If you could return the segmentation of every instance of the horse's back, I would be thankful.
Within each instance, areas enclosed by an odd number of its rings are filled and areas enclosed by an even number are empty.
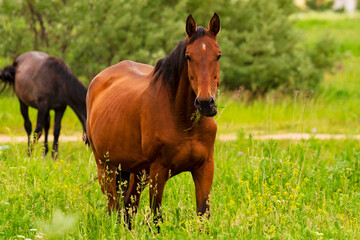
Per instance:
[[[144,64],[126,60],[127,61],[122,61],[101,71],[91,82],[89,86],[89,92],[93,99],[99,91],[103,91],[108,89],[113,83],[118,84],[125,84],[130,83],[129,85],[138,79],[144,81],[147,75],[153,70],[152,66]],[[137,88],[141,86],[133,86]]]
[[[130,61],[124,61],[105,69],[96,76],[89,85],[87,96],[87,133],[90,140],[95,151],[100,156],[104,156],[108,151],[122,155],[142,157],[140,153],[135,153],[141,146],[141,135],[140,131],[131,131],[131,129],[140,129],[140,123],[142,103],[146,90],[150,83],[150,73],[154,70],[152,66],[147,65]]]
[[[15,60],[17,68],[16,75],[17,78],[21,78],[19,80],[28,79],[32,76],[34,76],[41,66],[46,60],[49,56],[48,54],[42,52],[32,51],[31,52],[27,52],[21,55]]]
[[[98,74],[91,82],[89,86],[88,93],[87,106],[89,111],[93,103],[99,98],[101,98],[101,96],[110,94],[111,96],[115,97],[117,96],[112,96],[118,91],[124,92],[120,95],[127,95],[126,92],[130,92],[137,93],[143,91],[149,83],[148,73],[149,75],[153,69],[152,66],[127,60],[118,63],[105,69]]]

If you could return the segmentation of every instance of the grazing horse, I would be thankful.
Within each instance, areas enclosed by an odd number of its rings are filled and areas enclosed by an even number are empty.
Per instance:
[[[58,150],[58,141],[61,125],[61,120],[68,104],[73,109],[83,126],[84,133],[86,128],[86,94],[87,90],[83,84],[73,75],[70,69],[62,59],[50,56],[46,53],[35,51],[31,51],[23,54],[16,58],[13,64],[4,68],[0,73],[0,79],[7,84],[13,85],[16,94],[19,100],[21,113],[24,119],[24,126],[28,136],[29,156],[31,152],[30,136],[32,131],[32,125],[29,118],[28,111],[29,106],[38,109],[37,122],[34,134],[34,143],[40,138],[43,128],[45,133],[44,148],[44,157],[48,151],[47,137],[50,125],[50,117],[49,112],[51,109],[55,110],[54,139],[52,157],[56,159]]]
[[[99,182],[103,192],[108,198],[108,211],[116,210],[120,212],[119,198],[118,193],[122,194],[125,210],[125,220],[131,229],[131,219],[139,204],[140,195],[145,183],[149,183],[150,202],[155,224],[159,230],[157,222],[162,219],[160,209],[165,184],[168,179],[184,171],[190,171],[195,182],[197,210],[198,214],[206,216],[209,209],[209,195],[213,179],[214,167],[214,143],[216,135],[217,126],[213,118],[217,112],[215,98],[220,81],[220,73],[219,60],[221,56],[221,52],[217,42],[217,35],[220,29],[220,20],[216,12],[210,21],[208,30],[200,26],[198,28],[191,14],[187,19],[186,26],[187,37],[179,43],[171,53],[156,63],[155,67],[131,61],[123,61],[100,72],[90,83],[87,95],[87,134],[97,165]]]

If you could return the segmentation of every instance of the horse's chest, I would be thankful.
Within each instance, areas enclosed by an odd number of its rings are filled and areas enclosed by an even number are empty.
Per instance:
[[[190,170],[195,166],[200,164],[209,158],[211,150],[208,146],[202,142],[197,140],[186,140],[176,145],[170,146],[162,151],[164,154],[163,156],[165,160],[165,164],[171,169],[175,170],[177,172],[185,171]]]

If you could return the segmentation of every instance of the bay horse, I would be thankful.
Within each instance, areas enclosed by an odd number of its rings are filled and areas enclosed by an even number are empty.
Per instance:
[[[208,30],[198,25],[190,14],[186,22],[186,31],[187,37],[179,43],[171,53],[156,63],[155,67],[131,61],[123,61],[100,72],[92,81],[89,86],[86,100],[87,104],[87,135],[97,164],[99,184],[108,201],[107,211],[121,211],[119,198],[123,198],[125,210],[125,221],[131,230],[131,220],[138,207],[141,192],[145,184],[149,183],[150,203],[154,218],[155,225],[159,231],[158,221],[162,219],[160,210],[165,183],[171,177],[185,171],[191,172],[195,186],[197,211],[199,215],[208,215],[209,209],[209,196],[214,174],[214,143],[216,135],[217,126],[213,118],[217,113],[215,98],[220,81],[220,70],[219,61],[221,53],[217,40],[217,35],[220,29],[220,20],[216,12],[210,21]],[[200,117],[194,125],[194,115]],[[145,182],[141,182],[145,175]]]
[[[32,125],[29,118],[28,110],[28,106],[38,109],[36,127],[34,133],[34,144],[40,138],[43,128],[45,133],[44,148],[44,157],[48,151],[48,133],[50,125],[50,117],[49,112],[51,109],[55,110],[54,139],[52,157],[56,159],[58,151],[58,142],[61,126],[61,120],[68,104],[73,109],[82,124],[84,132],[86,128],[86,95],[87,89],[72,73],[70,69],[62,59],[51,56],[43,52],[31,51],[23,54],[16,58],[12,65],[5,67],[0,73],[0,78],[5,84],[3,90],[8,83],[13,86],[20,103],[20,110],[24,120],[24,126],[28,136],[28,153],[31,154],[31,141],[30,137],[32,130]]]

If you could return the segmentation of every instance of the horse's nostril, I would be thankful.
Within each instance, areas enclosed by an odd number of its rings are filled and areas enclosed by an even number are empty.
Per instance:
[[[204,100],[198,100],[200,99],[196,98],[194,104],[195,108],[200,109],[198,110],[205,109],[211,109],[215,107],[215,99],[212,97],[209,98]]]
[[[198,110],[200,107],[200,103],[198,99],[199,98],[196,98],[194,104],[194,105]]]
[[[211,107],[215,106],[215,99],[212,97],[211,96],[209,103],[209,104]]]

